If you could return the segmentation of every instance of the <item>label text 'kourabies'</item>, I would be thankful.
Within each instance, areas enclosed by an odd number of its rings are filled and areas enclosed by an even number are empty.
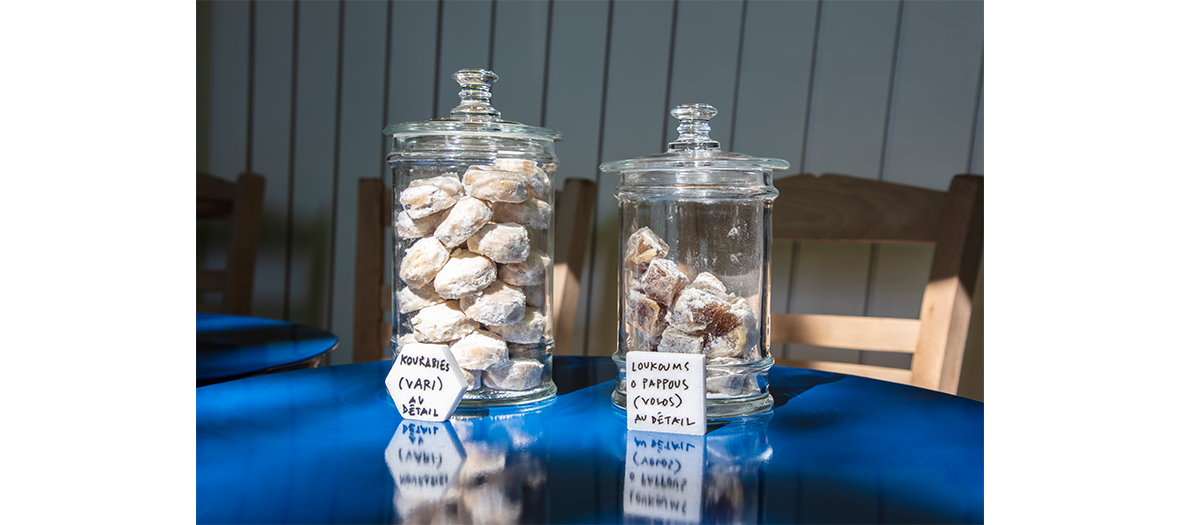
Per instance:
[[[450,365],[446,360],[430,357],[418,355],[407,355],[403,354],[399,358],[402,365],[414,365],[439,370],[445,372],[450,371]]]

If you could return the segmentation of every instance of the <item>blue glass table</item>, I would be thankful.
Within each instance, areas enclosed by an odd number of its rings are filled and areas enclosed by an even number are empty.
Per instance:
[[[524,407],[461,411],[447,423],[427,423],[402,420],[383,387],[390,361],[363,363],[272,374],[197,389],[196,506],[198,523],[398,523],[402,522],[511,523],[981,523],[983,519],[983,404],[937,392],[853,376],[773,366],[769,381],[775,407],[772,413],[711,427],[704,437],[627,432],[624,413],[609,401],[615,372],[610,358],[554,357],[555,399]]]
[[[198,387],[251,376],[319,366],[338,343],[338,337],[326,330],[279,320],[244,316],[196,313],[196,371]]]

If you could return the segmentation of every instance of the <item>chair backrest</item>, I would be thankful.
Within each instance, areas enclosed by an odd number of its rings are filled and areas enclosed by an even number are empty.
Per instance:
[[[387,230],[392,225],[393,191],[377,178],[364,178],[359,180],[357,246],[354,298],[354,362],[382,360],[393,331],[393,323],[385,321],[385,312],[392,311],[392,286],[385,278],[384,265],[387,255]],[[572,178],[566,180],[564,188],[556,192],[553,226],[555,230],[554,249],[553,301],[555,353],[567,353],[572,339],[574,319],[580,291],[580,281],[588,242],[596,196],[596,184],[589,180]]]
[[[235,182],[224,180],[208,174],[197,172],[197,219],[228,219],[230,226],[226,266],[221,270],[197,269],[197,292],[220,292],[222,299],[220,304],[202,303],[198,301],[197,308],[199,312],[251,315],[253,285],[261,222],[265,180],[263,176],[251,173],[240,174]]]
[[[947,192],[834,174],[815,175],[803,174],[774,181],[780,193],[774,205],[773,227],[775,240],[935,244],[934,256],[918,319],[796,314],[771,314],[771,342],[874,351],[913,353],[910,370],[858,364],[777,359],[776,364],[858,375],[913,385],[953,394],[957,392],[983,241],[983,176],[955,175]]]

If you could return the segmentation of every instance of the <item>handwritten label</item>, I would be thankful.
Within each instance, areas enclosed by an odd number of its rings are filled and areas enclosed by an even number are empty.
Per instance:
[[[706,430],[705,356],[701,354],[690,354],[630,351],[626,357],[627,404],[628,429],[694,435],[704,435]]]
[[[673,522],[699,522],[701,517],[702,479],[705,450],[705,436],[670,436],[666,434],[631,430],[627,434],[624,492],[624,515]]]
[[[412,343],[401,346],[386,380],[387,390],[403,418],[427,421],[445,421],[450,417],[467,390],[468,386],[448,345]]]
[[[385,459],[401,499],[414,500],[431,500],[443,498],[455,480],[465,460],[461,445],[448,423],[403,420],[395,432],[385,452]]]

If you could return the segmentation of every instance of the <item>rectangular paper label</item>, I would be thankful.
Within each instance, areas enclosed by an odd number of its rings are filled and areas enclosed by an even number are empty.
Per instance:
[[[628,430],[637,430],[697,435],[705,435],[707,422],[706,417],[705,358],[703,354],[690,354],[631,351],[626,355],[627,409]]]

